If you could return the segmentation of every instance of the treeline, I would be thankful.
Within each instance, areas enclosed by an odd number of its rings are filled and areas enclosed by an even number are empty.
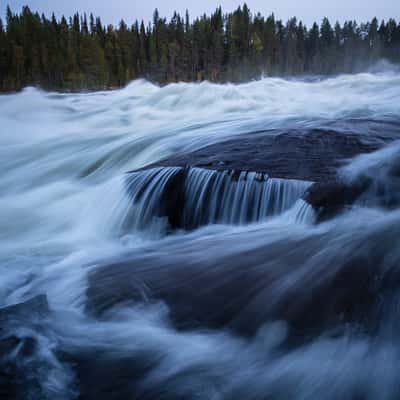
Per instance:
[[[252,14],[245,4],[232,13],[226,14],[219,8],[210,16],[205,15],[190,21],[188,13],[183,17],[176,13],[168,22],[155,11],[152,23],[136,22],[129,27],[122,19],[118,27],[104,26],[98,17],[76,14],[68,20],[64,17],[58,19],[53,15],[50,19],[25,7],[16,15],[8,6],[4,25],[0,18],[0,91],[14,91],[28,85],[38,85],[44,88],[64,90],[99,89],[122,86],[131,80],[142,77],[160,83],[207,80],[220,82],[229,81],[242,81],[269,75],[330,74],[355,72],[384,58],[394,63],[400,63],[400,25],[393,19],[380,22],[375,18],[370,22],[359,25],[353,21],[332,25],[326,17],[319,26],[316,22],[309,29],[294,17],[285,23],[271,15],[266,18],[259,14]]]

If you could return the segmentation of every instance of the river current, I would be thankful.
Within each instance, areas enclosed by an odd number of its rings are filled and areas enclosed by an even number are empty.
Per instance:
[[[400,211],[397,206],[383,207],[377,193],[399,194],[399,177],[392,172],[399,167],[400,145],[396,140],[378,151],[345,161],[340,173],[345,177],[367,176],[379,183],[378,193],[371,190],[361,201],[335,217],[317,224],[313,210],[301,198],[311,181],[269,181],[259,190],[257,174],[247,176],[245,185],[240,178],[213,178],[214,172],[191,170],[191,180],[185,188],[187,229],[168,230],[166,219],[154,212],[155,197],[170,171],[165,171],[155,180],[144,172],[137,178],[125,174],[175,154],[190,152],[227,139],[266,129],[322,128],[343,121],[349,126],[364,120],[400,127],[400,73],[386,73],[347,75],[326,79],[292,80],[269,78],[244,84],[178,83],[161,88],[145,81],[135,81],[122,90],[75,94],[49,93],[30,87],[20,93],[0,96],[0,307],[4,308],[45,294],[50,312],[31,325],[12,324],[12,334],[21,339],[34,338],[36,349],[28,355],[17,350],[4,353],[9,366],[16,360],[20,386],[17,398],[32,399],[373,399],[397,399],[400,391],[399,367],[400,357]],[[116,275],[126,263],[155,278],[154,287],[168,299],[152,299],[152,288],[144,287],[142,300],[117,302],[108,308],[103,305],[127,290],[122,273],[119,285],[99,295],[101,315],[90,308],[91,276],[104,265],[116,265]],[[355,305],[349,313],[331,323],[329,317],[342,307],[342,299]],[[146,196],[134,201],[143,182],[154,186]],[[207,209],[204,189],[220,195]],[[192,318],[190,326],[176,322],[170,311],[176,305],[180,322]]]

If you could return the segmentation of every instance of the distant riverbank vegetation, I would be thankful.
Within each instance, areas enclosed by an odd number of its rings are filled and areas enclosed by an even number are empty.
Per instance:
[[[19,14],[7,7],[6,21],[0,21],[0,92],[16,91],[30,84],[47,89],[69,91],[106,89],[123,86],[133,79],[142,78],[161,84],[183,81],[241,82],[266,76],[285,76],[313,74],[324,75],[357,72],[375,64],[378,60],[385,59],[392,63],[400,64],[400,24],[393,19],[379,21],[375,18],[370,22],[358,24],[354,21],[333,24],[326,18],[308,27],[295,18],[284,22],[275,18],[273,14],[267,17],[251,12],[245,4],[227,15],[219,8],[211,15],[207,15],[191,20],[188,13],[184,16],[175,13],[169,21],[155,10],[152,23],[135,21],[131,26],[122,19],[118,26],[105,26],[99,18],[92,15],[76,14],[70,18],[40,15],[25,6]]]

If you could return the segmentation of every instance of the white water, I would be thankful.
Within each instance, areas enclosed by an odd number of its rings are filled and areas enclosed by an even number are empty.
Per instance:
[[[180,228],[192,229],[211,224],[247,224],[253,222],[259,222],[270,216],[276,216],[290,209],[305,193],[311,182],[292,179],[285,179],[271,178],[264,174],[253,172],[239,172],[236,177],[234,171],[216,171],[199,168],[191,168],[185,169],[177,167],[160,167],[142,171],[130,173],[127,178],[127,190],[132,198],[133,205],[128,203],[126,207],[129,211],[125,215],[123,222],[127,230],[148,231],[154,236],[160,235],[168,229],[169,221],[169,215],[179,209],[180,219]],[[163,204],[171,194],[168,186],[180,173],[184,176],[182,186],[182,199],[171,205],[172,210],[165,210]],[[299,210],[301,215],[304,210]]]
[[[154,399],[161,395],[156,388],[165,387],[164,398],[208,398],[212,399],[245,398],[338,398],[395,398],[398,388],[396,366],[400,360],[397,343],[360,337],[353,339],[347,336],[319,338],[305,346],[283,353],[277,349],[286,334],[286,322],[266,320],[266,325],[254,339],[243,339],[227,332],[179,332],[170,327],[165,307],[161,305],[143,309],[117,312],[108,320],[97,322],[85,316],[87,274],[105,259],[129,251],[138,253],[163,247],[159,257],[169,257],[169,245],[178,253],[201,260],[258,248],[270,243],[316,237],[322,249],[313,255],[324,261],[324,255],[331,257],[348,243],[349,254],[357,248],[352,239],[371,229],[376,238],[392,233],[388,254],[392,266],[398,259],[398,211],[355,210],[351,219],[338,219],[318,227],[299,221],[305,205],[298,201],[294,209],[269,221],[243,227],[214,225],[191,233],[156,239],[141,234],[139,229],[125,230],[124,222],[132,204],[126,190],[124,173],[179,152],[193,150],[226,138],[259,129],[322,126],[333,121],[364,118],[382,121],[400,121],[400,75],[391,73],[346,76],[311,82],[270,79],[239,85],[175,84],[160,88],[144,81],[137,81],[120,91],[82,94],[54,94],[29,88],[18,94],[0,96],[0,299],[0,307],[26,300],[36,294],[45,293],[56,316],[51,324],[59,340],[68,348],[94,348],[101,353],[117,349],[133,356],[139,351],[163,358],[140,385],[151,399],[151,388],[155,389]],[[397,158],[397,150],[384,150],[377,154],[360,158],[347,171],[357,174],[391,156]],[[75,396],[69,390],[73,373],[64,370],[53,378],[57,381],[54,391],[66,399]],[[291,278],[308,286],[313,278],[305,273]],[[188,250],[193,240],[200,246],[193,254]],[[324,234],[329,235],[332,247],[324,247]],[[202,250],[201,243],[209,243]]]
[[[160,88],[143,81],[136,81],[121,91],[84,94],[49,94],[30,88],[19,94],[0,97],[1,144],[0,151],[0,189],[2,193],[0,217],[5,244],[18,247],[14,239],[28,236],[30,245],[45,240],[57,240],[59,235],[78,245],[85,236],[101,240],[113,231],[113,223],[99,229],[109,206],[106,197],[117,195],[119,178],[124,172],[140,167],[177,152],[200,147],[241,132],[283,126],[318,126],[329,121],[346,118],[396,118],[399,114],[400,76],[395,74],[361,74],[313,82],[286,81],[279,79],[267,79],[242,85],[176,84]]]

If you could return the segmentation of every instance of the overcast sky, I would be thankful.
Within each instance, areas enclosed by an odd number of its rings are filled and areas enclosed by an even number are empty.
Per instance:
[[[15,11],[19,11],[23,5],[28,5],[32,10],[43,12],[48,15],[54,11],[57,16],[64,15],[69,16],[76,11],[92,13],[101,17],[104,23],[117,24],[122,17],[127,23],[131,23],[136,19],[151,20],[154,9],[158,8],[162,16],[170,17],[175,9],[183,15],[187,7],[191,17],[198,16],[205,12],[209,13],[221,4],[224,12],[231,11],[244,2],[237,0],[0,0],[0,8],[3,15],[7,4]],[[248,0],[247,3],[252,12],[260,11],[264,16],[274,12],[277,17],[284,20],[294,16],[309,24],[315,21],[319,22],[325,15],[332,21],[338,20],[355,19],[360,22],[369,20],[374,16],[386,19],[391,17],[400,20],[400,0]]]

